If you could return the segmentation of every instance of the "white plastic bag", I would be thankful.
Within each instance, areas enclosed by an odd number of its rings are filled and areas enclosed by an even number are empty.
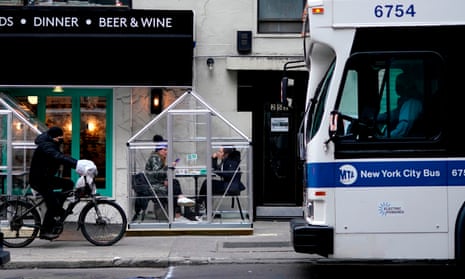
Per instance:
[[[90,184],[89,185],[93,183],[93,178],[89,178],[84,176],[80,176],[78,180],[77,180],[75,185],[77,189],[78,188],[82,188],[86,186],[85,185],[86,180],[88,181],[86,182]]]
[[[94,179],[97,174],[97,168],[93,161],[82,159],[84,160],[78,160],[76,168],[76,171],[80,176],[75,185],[77,189],[78,188],[83,188],[86,186],[86,182],[91,187],[90,191],[94,194],[96,193],[95,182],[94,184]]]
[[[97,174],[97,168],[93,161],[84,159],[80,160],[78,160],[76,168],[76,172],[81,176],[91,176],[95,177]]]

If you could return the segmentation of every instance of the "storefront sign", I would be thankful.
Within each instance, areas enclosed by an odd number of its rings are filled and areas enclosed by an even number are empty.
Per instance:
[[[142,86],[192,86],[192,64],[194,43],[193,32],[193,11],[141,10],[95,8],[32,7],[34,8],[0,8],[0,50],[3,66],[0,71],[0,85],[57,85]]]
[[[6,34],[49,33],[54,34],[58,33],[63,34],[69,33],[74,34],[124,34],[128,35],[135,34],[161,35],[182,36],[192,36],[193,32],[193,11],[140,10],[89,8],[77,8],[71,9],[58,7],[52,8],[41,8],[19,9],[0,9],[0,36]]]

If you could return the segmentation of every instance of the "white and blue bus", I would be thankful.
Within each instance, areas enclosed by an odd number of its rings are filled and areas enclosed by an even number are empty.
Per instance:
[[[306,109],[301,132],[299,136],[303,163],[305,167],[303,217],[291,221],[291,241],[296,252],[314,254],[337,259],[364,259],[465,260],[465,41],[465,0],[380,0],[309,0],[308,4],[307,32],[305,38],[305,59],[309,72]],[[415,105],[403,106],[402,88],[415,93]],[[407,77],[408,87],[395,84],[399,76]],[[399,123],[404,125],[403,134],[397,131]]]

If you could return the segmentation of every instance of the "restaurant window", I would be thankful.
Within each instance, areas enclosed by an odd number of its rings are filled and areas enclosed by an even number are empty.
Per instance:
[[[72,134],[71,136],[72,128],[72,116],[71,112],[72,108],[72,101],[70,96],[47,96],[46,98],[45,123],[47,127],[57,126],[62,128],[64,133],[64,142],[62,146],[62,152],[65,154],[72,154],[71,150]],[[71,168],[62,166],[60,170],[58,175],[67,178],[71,178]]]
[[[99,174],[96,179],[97,188],[105,188],[105,179],[107,176],[106,162],[107,163],[107,123],[107,105],[108,101],[106,96],[89,96],[85,95],[80,97],[80,114],[81,118],[80,123],[80,158],[87,158],[92,160],[96,164]]]
[[[302,29],[302,14],[306,0],[258,0],[258,33],[301,33]]]
[[[97,165],[98,173],[96,180],[98,194],[106,196],[112,196],[112,185],[111,176],[112,156],[111,152],[112,144],[111,129],[112,107],[107,105],[112,103],[112,89],[74,88],[65,88],[59,93],[49,93],[53,90],[45,88],[9,88],[4,90],[13,97],[21,108],[47,127],[55,126],[62,127],[64,134],[64,143],[62,147],[62,152],[76,158],[92,160]],[[70,168],[62,167],[59,171],[60,176],[77,180],[77,173]]]

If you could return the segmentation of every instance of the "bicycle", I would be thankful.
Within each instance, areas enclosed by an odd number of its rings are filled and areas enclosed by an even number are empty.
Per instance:
[[[77,220],[77,230],[80,230],[85,239],[96,246],[110,246],[118,242],[125,235],[127,226],[127,218],[125,213],[121,206],[113,200],[107,198],[96,194],[94,180],[90,183],[88,183],[85,176],[81,176],[85,182],[84,187],[79,187],[61,193],[69,202],[64,215],[60,217],[55,228],[55,232],[60,235],[63,231],[65,221],[68,216],[74,214],[73,211],[80,202],[84,203]],[[5,195],[1,196],[0,205],[0,230],[3,234],[3,245],[12,248],[19,248],[24,247],[32,243],[37,236],[40,230],[42,222],[42,218],[40,212],[40,207],[45,201],[42,196],[36,195],[25,194],[16,196],[10,195]]]

